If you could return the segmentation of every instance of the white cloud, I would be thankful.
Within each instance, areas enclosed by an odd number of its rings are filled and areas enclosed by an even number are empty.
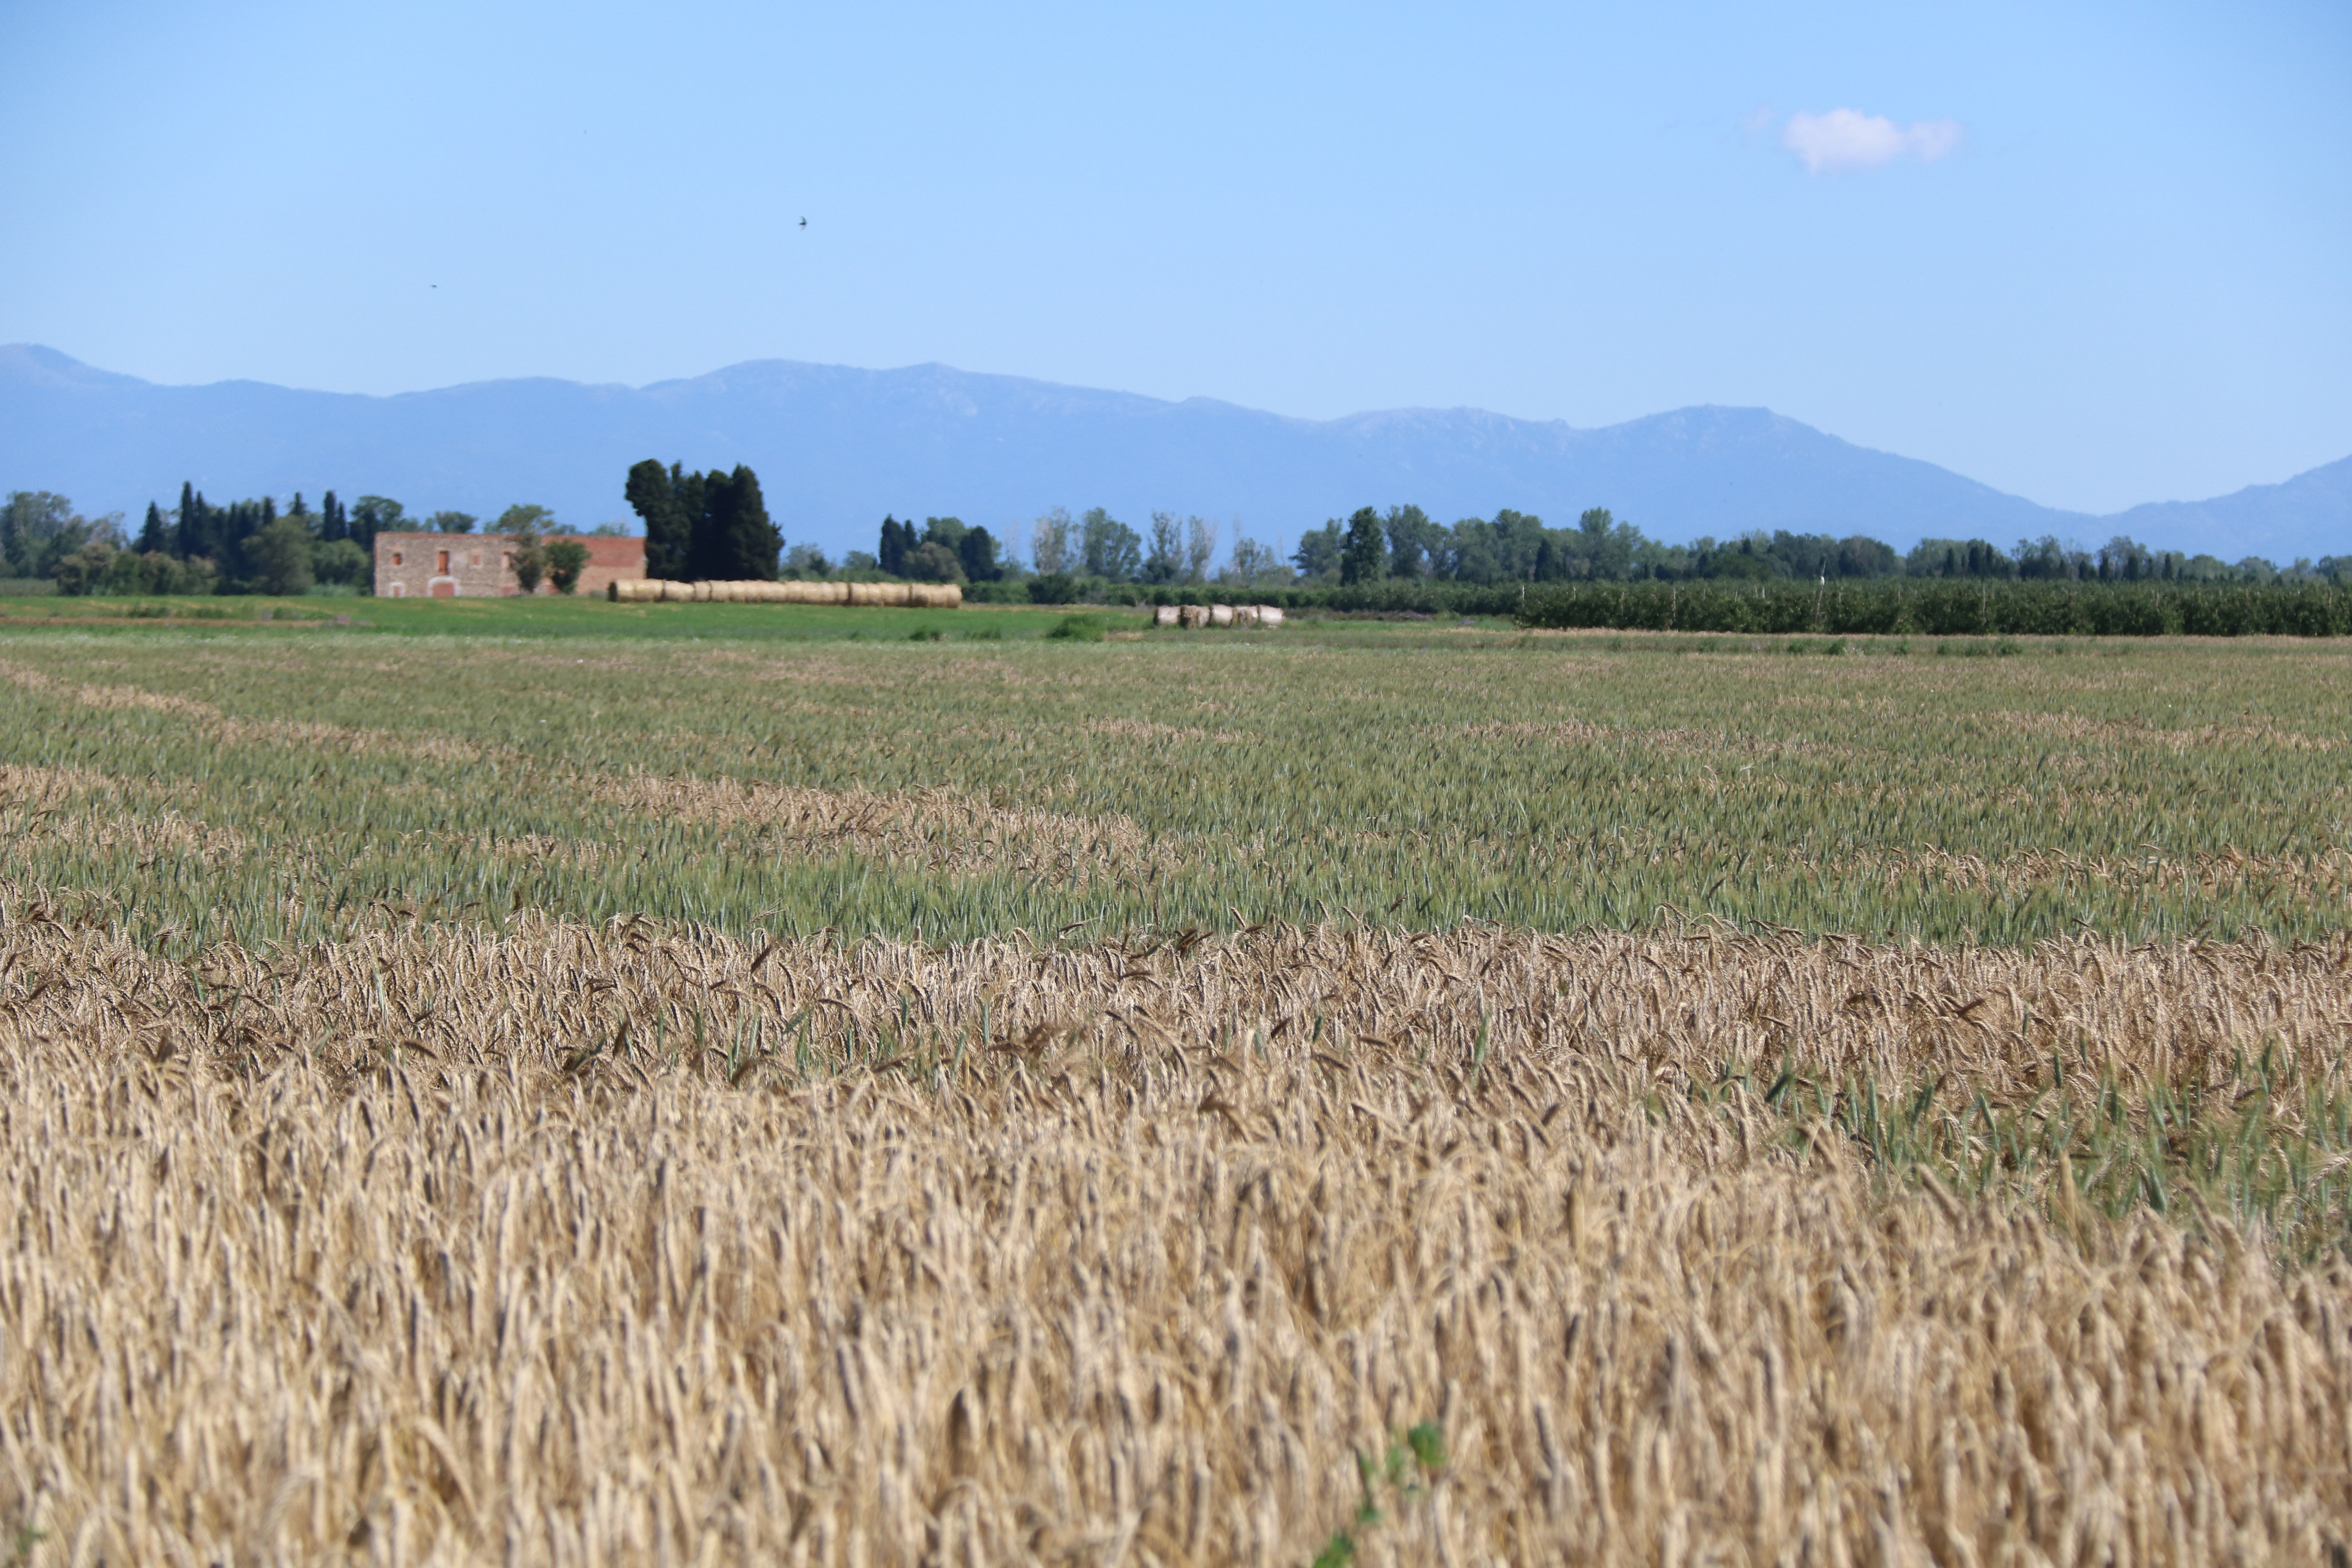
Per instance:
[[[1902,156],[1930,163],[1950,153],[1960,140],[1961,127],[1954,119],[1916,121],[1906,129],[1882,116],[1866,115],[1852,109],[1838,109],[1818,115],[1804,111],[1791,114],[1783,132],[1782,145],[1804,162],[1810,174],[1843,173],[1879,167]]]

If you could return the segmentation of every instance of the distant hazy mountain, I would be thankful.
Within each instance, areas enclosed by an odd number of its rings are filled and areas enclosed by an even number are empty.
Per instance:
[[[489,517],[516,500],[546,503],[571,526],[629,519],[621,490],[627,466],[647,456],[704,467],[751,463],[786,538],[869,550],[881,515],[953,514],[1025,542],[1027,521],[1048,507],[1104,505],[1139,528],[1153,507],[1210,515],[1270,544],[1361,505],[1416,501],[1442,521],[1512,507],[1562,523],[1601,505],[1668,542],[1766,528],[1871,534],[1904,548],[1922,536],[1981,536],[2005,545],[2046,532],[2095,545],[2119,531],[2168,548],[2286,557],[2352,551],[2352,459],[2211,501],[2147,506],[2109,520],[2043,508],[1924,462],[1857,447],[1765,410],[1696,406],[1592,431],[1465,409],[1381,411],[1318,423],[1198,398],[1178,403],[928,365],[882,372],[766,360],[636,389],[541,379],[494,382],[384,397],[298,391],[251,382],[168,387],[97,370],[37,345],[0,347],[0,488],[58,490],[86,511],[122,510],[134,523],[149,500],[173,505],[184,479],[217,501],[266,493],[387,494],[419,514],[447,506]]]

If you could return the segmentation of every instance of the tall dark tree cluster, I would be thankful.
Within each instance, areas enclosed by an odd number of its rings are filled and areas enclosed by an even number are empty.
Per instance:
[[[747,465],[698,475],[675,463],[666,469],[656,459],[646,459],[631,467],[624,494],[646,528],[647,575],[675,581],[728,581],[774,580],[784,542],[767,512],[756,476]]]
[[[997,541],[984,526],[968,525],[956,517],[928,517],[919,531],[911,521],[901,521],[887,515],[881,525],[874,565],[886,574],[931,582],[977,583],[1003,580],[1009,569]]]

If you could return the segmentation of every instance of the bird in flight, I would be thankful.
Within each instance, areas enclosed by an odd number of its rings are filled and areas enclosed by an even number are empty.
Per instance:
[[[805,216],[802,216],[799,221],[799,226],[805,228],[807,226],[807,220]]]

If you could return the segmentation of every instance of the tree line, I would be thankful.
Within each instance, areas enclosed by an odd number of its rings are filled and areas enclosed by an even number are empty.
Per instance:
[[[474,515],[447,510],[413,520],[395,499],[366,494],[346,506],[331,489],[314,510],[298,491],[282,512],[274,496],[213,504],[192,484],[184,484],[178,506],[167,509],[151,501],[136,535],[130,535],[119,512],[90,519],[76,512],[68,498],[46,491],[15,491],[0,508],[0,563],[12,579],[50,579],[60,593],[73,595],[304,594],[320,586],[331,592],[364,593],[372,586],[373,541],[378,532],[411,531],[472,533],[478,521]],[[491,527],[513,539],[516,572],[528,592],[546,581],[563,593],[572,592],[587,562],[586,547],[572,540],[543,538],[555,523],[552,512],[541,505],[509,506]]]
[[[1722,541],[1707,535],[1681,545],[1660,542],[1605,508],[1588,509],[1570,528],[1549,528],[1537,516],[1509,509],[1443,525],[1409,504],[1358,510],[1307,531],[1287,554],[1234,530],[1230,551],[1219,565],[1220,525],[1199,517],[1156,510],[1142,533],[1097,506],[1075,518],[1059,507],[1034,520],[1026,567],[983,529],[950,517],[927,517],[922,527],[886,516],[875,552],[852,551],[838,566],[809,545],[793,545],[783,562],[791,574],[868,574],[982,584],[1026,583],[1029,596],[1045,599],[1118,589],[1212,585],[1260,590],[1351,588],[1397,583],[1499,585],[1573,582],[1845,582],[1877,579],[2216,584],[2352,579],[2352,555],[2277,566],[2257,556],[2229,563],[2210,555],[2157,550],[2120,535],[2094,550],[2045,536],[2005,549],[1984,540],[1927,539],[1903,553],[1874,537],[1759,530]]]
[[[1754,531],[1723,542],[1707,535],[1680,546],[1654,541],[1603,507],[1587,510],[1573,528],[1547,528],[1538,517],[1506,509],[1490,520],[1470,518],[1448,526],[1436,523],[1415,505],[1379,510],[1367,507],[1307,534],[1292,560],[1299,582],[1358,585],[1401,578],[1475,584],[1734,580],[1820,582],[1903,577],[2063,582],[2252,582],[2352,574],[2352,557],[2295,563],[2284,570],[2253,556],[2231,564],[2210,555],[2155,550],[2120,535],[2094,551],[2045,536],[2006,550],[1984,540],[1925,539],[1905,554],[1872,537]]]

